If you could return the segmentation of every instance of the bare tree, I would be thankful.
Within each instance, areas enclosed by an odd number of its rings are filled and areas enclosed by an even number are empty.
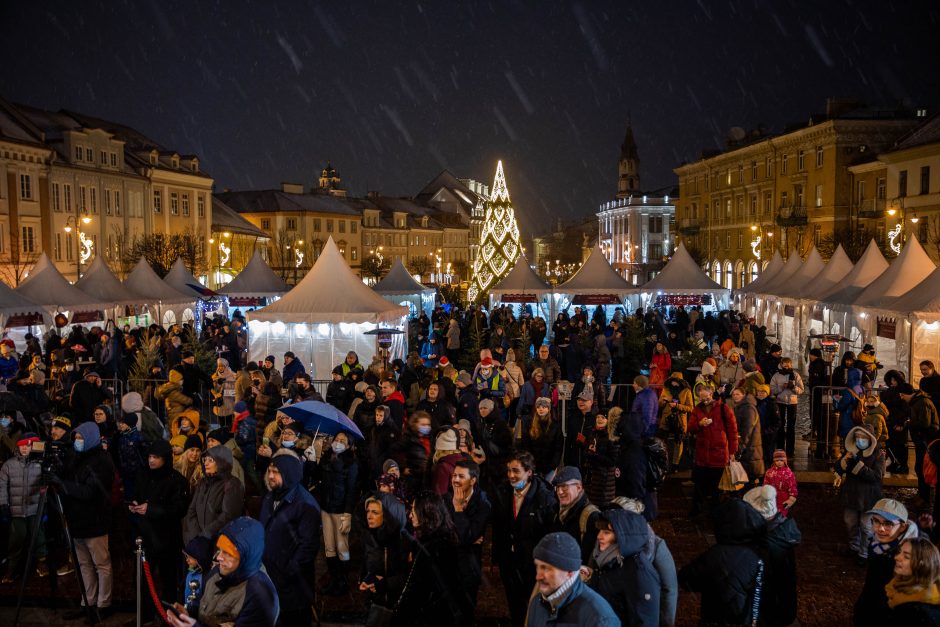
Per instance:
[[[185,266],[192,274],[196,275],[204,273],[207,266],[203,239],[188,231],[186,232],[167,235],[163,234],[151,234],[135,237],[126,251],[124,263],[135,265],[139,259],[144,258],[153,269],[161,278],[165,276],[177,259],[182,259]]]
[[[381,255],[372,254],[362,260],[361,271],[363,276],[378,281],[387,273],[391,265],[389,258]]]
[[[10,285],[15,288],[24,280],[39,258],[40,254],[35,247],[39,242],[35,240],[26,243],[26,250],[24,250],[20,229],[11,228],[8,253],[0,256],[0,278]]]
[[[817,244],[817,249],[823,259],[829,260],[841,243],[845,252],[853,263],[857,262],[873,238],[884,256],[890,258],[897,255],[877,236],[874,231],[862,225],[853,225],[848,227],[837,229],[832,233],[821,236]]]
[[[410,272],[414,274],[417,274],[422,277],[431,273],[434,266],[429,258],[425,256],[416,256],[409,259],[407,266]]]

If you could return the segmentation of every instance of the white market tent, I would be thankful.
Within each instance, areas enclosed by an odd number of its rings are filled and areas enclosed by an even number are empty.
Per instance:
[[[916,237],[910,237],[903,249],[886,270],[866,287],[863,291],[851,304],[857,308],[883,308],[890,307],[892,301],[903,295],[929,276],[935,268],[933,263],[918,241]]]
[[[888,268],[888,263],[878,248],[877,244],[872,240],[861,257],[850,272],[840,281],[827,291],[816,294],[816,299],[822,303],[847,305],[852,303],[864,290],[870,284]]]
[[[775,250],[771,259],[755,280],[739,289],[734,291],[734,300],[737,308],[746,312],[749,317],[756,317],[756,301],[753,295],[755,292],[760,290],[762,286],[772,280],[774,276],[782,270],[785,264],[779,250]]]
[[[490,289],[489,294],[490,308],[494,307],[498,303],[535,303],[544,309],[541,314],[547,320],[551,320],[554,316],[550,306],[552,290],[551,286],[535,273],[524,255],[520,254],[512,270],[494,287]]]
[[[840,283],[852,269],[854,265],[840,244],[822,270],[805,285],[799,295],[802,299],[815,300],[818,295],[830,290]]]
[[[40,325],[43,321],[42,315],[43,308],[8,286],[0,280],[0,328],[4,328],[9,324],[13,326],[19,326],[19,322],[34,322]]]
[[[58,311],[67,311],[72,312],[73,316],[77,313],[99,312],[105,309],[110,304],[84,292],[66,280],[44,252],[31,270],[28,278],[16,288],[15,292],[40,306],[47,314],[53,314]]]
[[[801,292],[806,286],[810,284],[811,280],[824,269],[826,265],[815,246],[814,246],[803,262],[802,266],[780,285],[772,294],[782,298],[798,298]]]
[[[781,343],[781,330],[778,326],[782,312],[778,306],[780,301],[774,297],[777,288],[784,285],[799,271],[803,263],[797,251],[793,250],[784,266],[775,274],[751,292],[755,299],[755,317],[757,324],[766,326],[770,335],[777,338],[777,344]]]
[[[256,250],[242,271],[218,292],[230,298],[247,299],[267,299],[281,296],[291,289],[283,279],[275,274],[261,256],[260,252]]]
[[[188,296],[194,300],[210,297],[212,295],[204,291],[208,289],[193,276],[185,266],[184,261],[178,257],[164,278],[164,282],[177,291]]]
[[[719,309],[725,309],[728,305],[730,290],[721,286],[706,275],[681,242],[672,257],[659,274],[644,284],[640,288],[647,298],[655,302],[656,297],[660,295],[711,295],[713,299],[713,305]]]
[[[919,368],[912,367],[925,360],[932,360],[935,364],[940,363],[940,266],[926,278],[905,294],[893,301],[887,313],[896,315],[896,339],[898,343],[909,337],[910,376],[915,387],[921,376]],[[903,362],[898,363],[908,365]]]
[[[171,287],[160,278],[145,259],[141,258],[124,281],[124,286],[139,294],[144,295],[145,302],[156,305],[157,315],[156,322],[165,326],[176,322],[178,317],[183,318],[187,317],[185,313],[187,310],[192,316],[192,307],[196,299],[186,295]]]
[[[348,351],[356,351],[364,364],[369,364],[377,352],[375,338],[365,333],[379,327],[404,330],[407,308],[390,303],[367,286],[351,270],[331,237],[326,243],[316,263],[299,283],[279,300],[261,309],[249,312],[249,358],[257,362],[267,355],[292,351],[309,367],[308,371],[313,378],[326,379],[334,366],[342,361]],[[389,359],[405,356],[404,335],[394,335]]]
[[[104,303],[111,303],[105,310],[106,318],[113,319],[124,315],[124,305],[137,305],[148,302],[146,296],[133,292],[118,280],[101,257],[96,256],[89,268],[74,285],[87,294]]]
[[[392,303],[408,307],[410,315],[417,316],[422,310],[430,317],[434,308],[436,290],[425,286],[413,278],[400,259],[397,259],[385,277],[373,287],[375,292]]]
[[[639,292],[638,288],[634,287],[612,268],[598,244],[594,248],[579,270],[567,281],[557,286],[555,290],[556,298],[561,298],[561,305],[566,300],[575,305],[623,305],[628,296]],[[568,308],[559,306],[559,311]]]
[[[802,340],[807,332],[803,312],[803,308],[799,302],[799,293],[812,279],[824,269],[825,263],[814,246],[801,265],[790,277],[782,281],[778,288],[773,293],[777,298],[775,304],[768,303],[768,307],[776,307],[776,319],[779,323],[777,330],[777,342],[784,350],[786,354],[796,358],[799,365]]]

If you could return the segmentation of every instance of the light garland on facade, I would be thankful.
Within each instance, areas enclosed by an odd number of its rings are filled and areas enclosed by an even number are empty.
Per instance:
[[[756,259],[759,260],[761,259],[761,249],[760,251],[761,236],[757,235],[751,243],[752,252]]]
[[[94,242],[91,238],[87,238],[84,232],[79,231],[79,240],[81,247],[79,254],[80,264],[86,264],[90,260],[93,254]]]
[[[495,285],[511,271],[521,252],[519,231],[504,175],[502,162],[499,160],[493,186],[493,190],[487,205],[480,240],[480,251],[474,262],[472,276],[472,284],[468,292],[469,302],[477,302]]]
[[[898,240],[902,230],[902,226],[899,222],[895,227],[895,228],[888,232],[889,243],[891,250],[895,252],[895,254],[899,254],[901,250],[901,244]]]

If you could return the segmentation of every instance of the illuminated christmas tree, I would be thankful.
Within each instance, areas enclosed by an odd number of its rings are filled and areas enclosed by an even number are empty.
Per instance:
[[[499,160],[493,186],[493,190],[487,205],[482,230],[479,252],[473,266],[472,284],[468,292],[469,302],[477,302],[482,300],[488,291],[510,272],[518,258],[521,249],[519,231],[503,171],[502,162]]]

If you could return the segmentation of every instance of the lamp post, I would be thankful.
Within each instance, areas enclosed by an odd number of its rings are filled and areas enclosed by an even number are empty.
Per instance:
[[[63,229],[66,233],[70,235],[74,227],[77,233],[76,246],[76,283],[81,277],[81,265],[89,260],[93,252],[94,243],[92,239],[85,237],[85,233],[81,229],[81,224],[87,225],[91,223],[92,219],[87,213],[84,209],[80,215],[76,209],[76,214],[67,218],[66,224]]]
[[[906,213],[904,195],[893,200],[891,207],[885,212],[891,217],[898,215],[899,221],[892,230],[888,232],[889,244],[892,250],[898,255],[905,241]],[[915,211],[910,218],[911,224],[916,224],[920,221]]]

